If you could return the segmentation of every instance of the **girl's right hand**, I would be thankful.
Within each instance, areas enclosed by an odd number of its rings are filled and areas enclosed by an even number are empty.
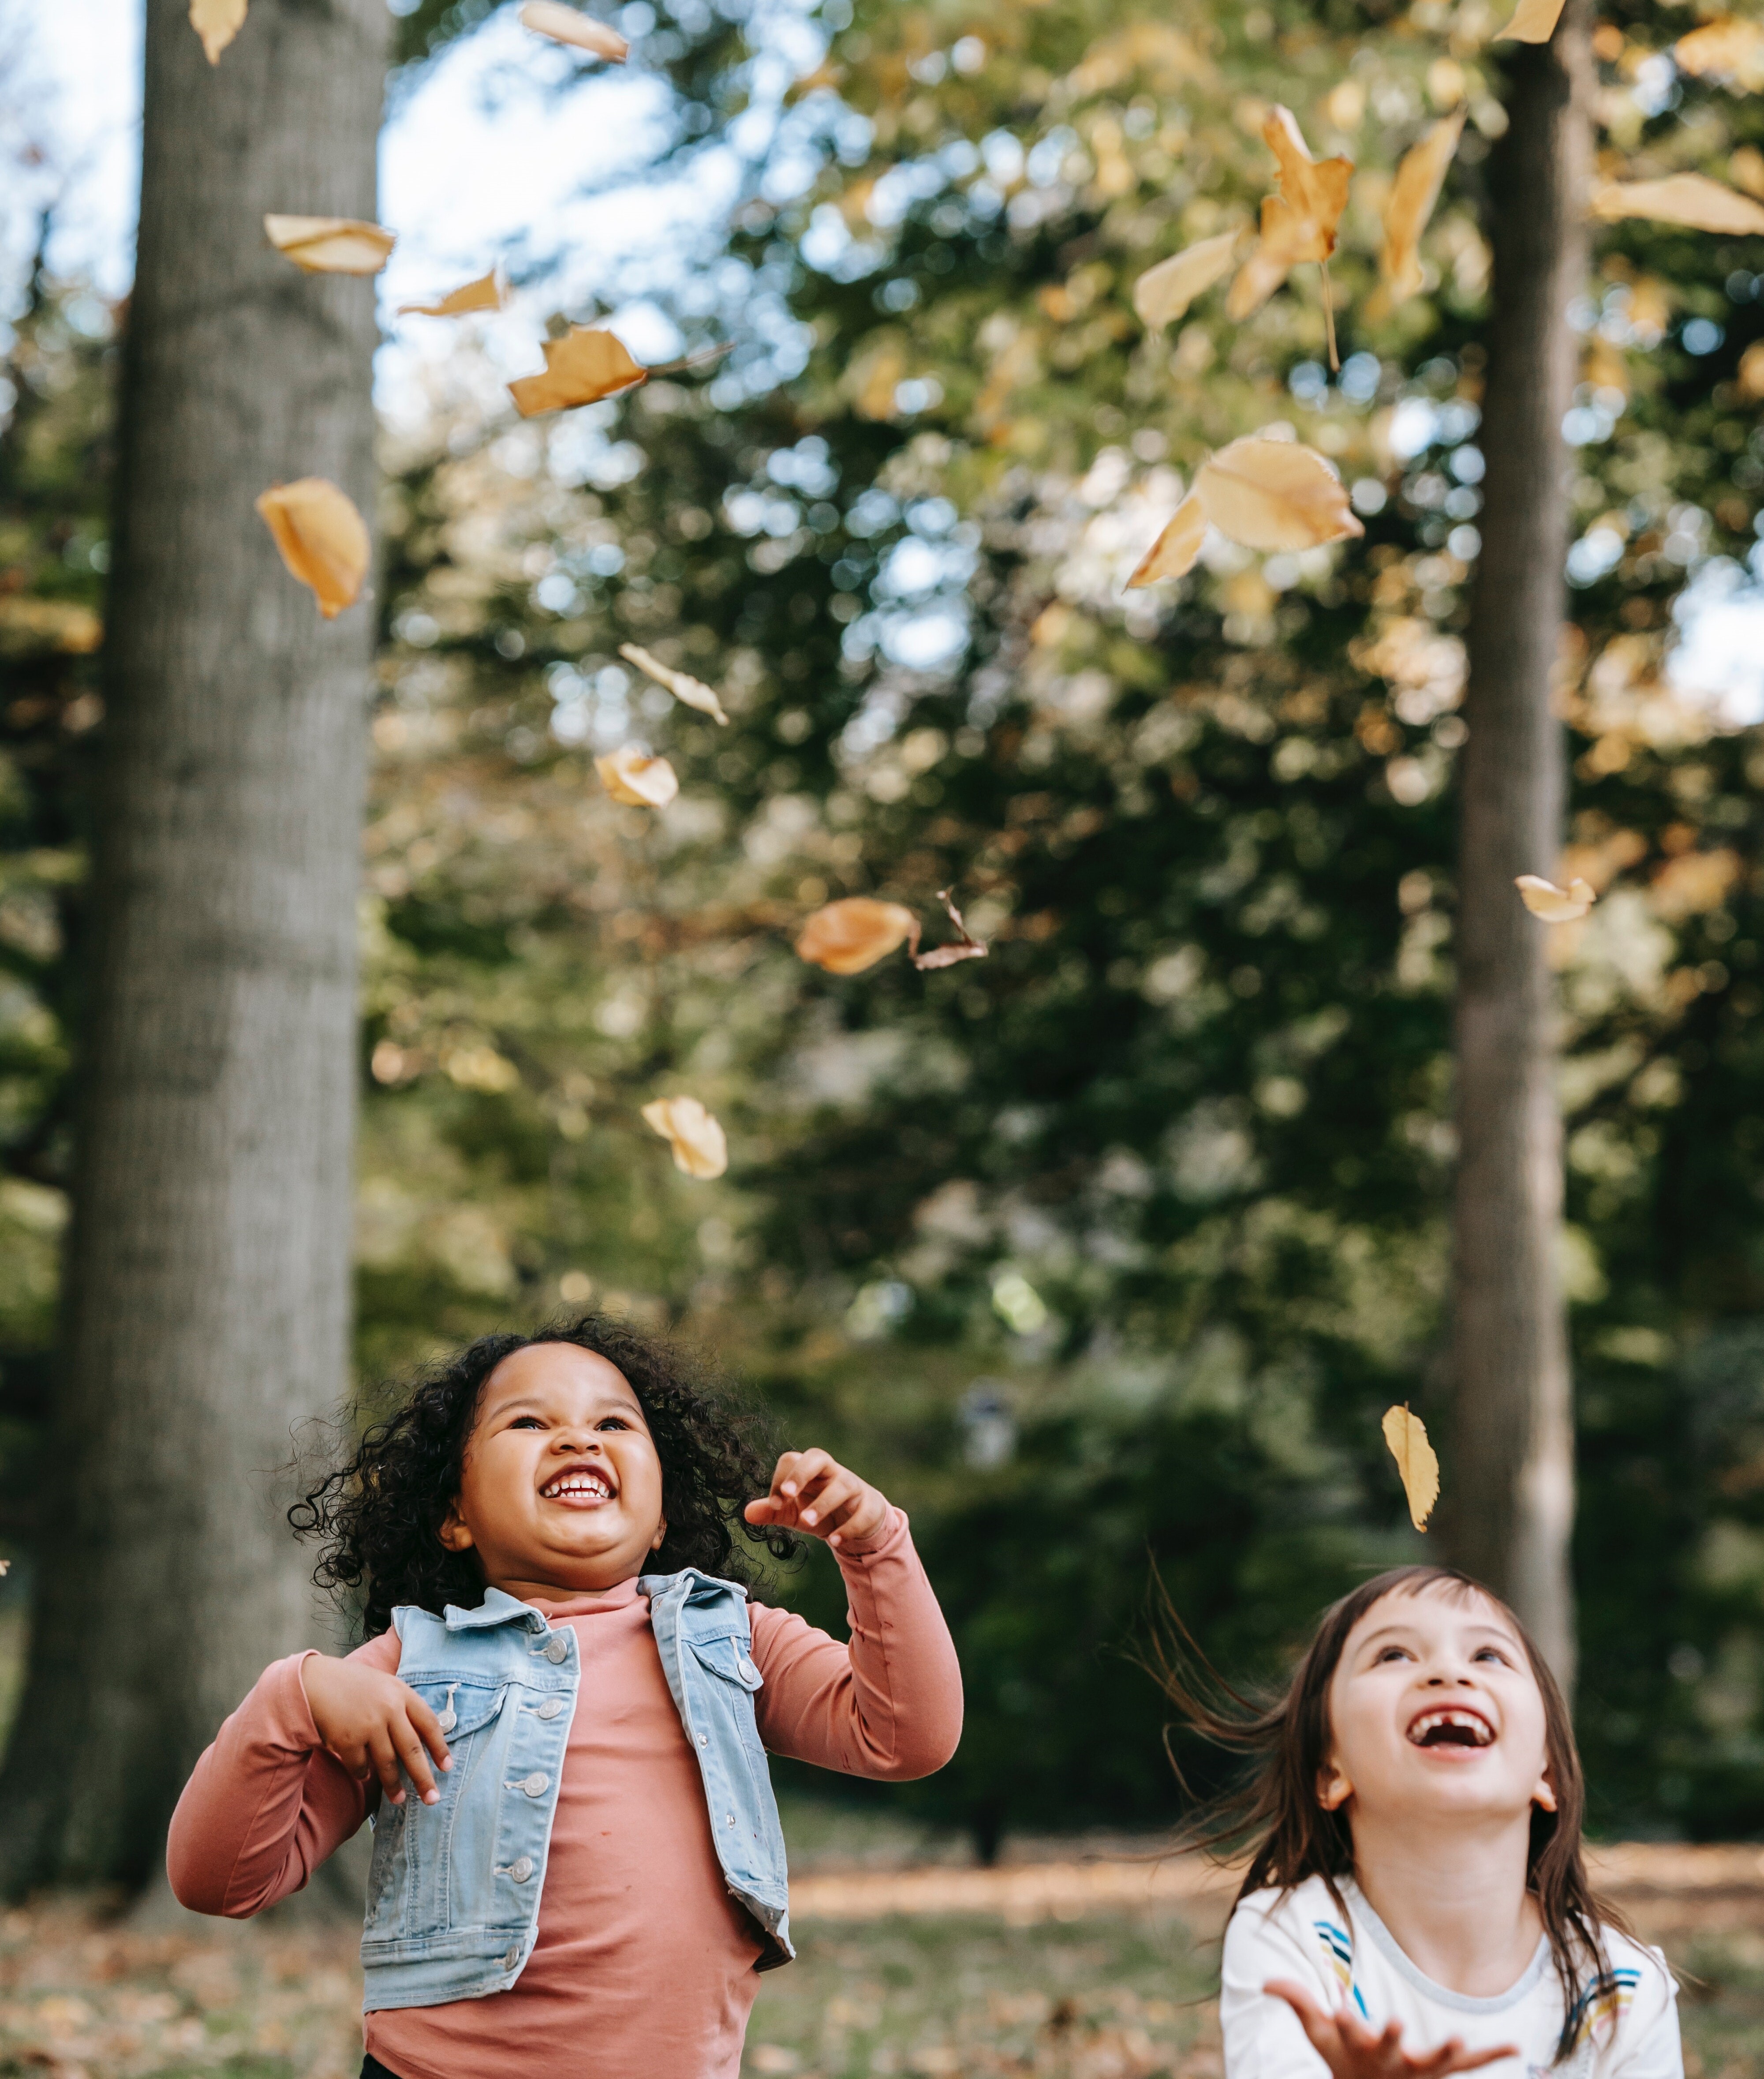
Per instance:
[[[414,1783],[424,1804],[435,1804],[439,1797],[428,1757],[443,1771],[451,1770],[451,1757],[437,1716],[412,1688],[393,1675],[314,1652],[301,1662],[301,1680],[320,1740],[359,1782],[370,1782],[377,1776],[389,1804],[399,1805],[406,1796],[400,1768]]]
[[[1401,2047],[1402,2025],[1393,2018],[1381,2032],[1362,2023],[1345,2008],[1331,2014],[1319,2006],[1303,1985],[1290,1981],[1272,1980],[1263,1990],[1285,2001],[1297,2015],[1306,2035],[1336,2079],[1444,2079],[1444,2075],[1467,2071],[1519,2054],[1517,2047],[1511,2044],[1470,2052],[1460,2038],[1453,2037],[1429,2053],[1411,2054]]]

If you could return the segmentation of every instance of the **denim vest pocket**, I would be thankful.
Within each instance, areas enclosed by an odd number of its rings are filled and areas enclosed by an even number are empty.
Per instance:
[[[424,1805],[407,1778],[406,1801],[396,1807],[383,1803],[375,1821],[364,1941],[371,1944],[425,1943],[454,1932],[458,1906],[491,1896],[495,1802],[470,1797],[475,1777],[494,1768],[506,1738],[498,1737],[508,1684],[420,1676],[410,1685],[436,1714],[445,1735],[453,1766],[434,1772],[437,1802]]]
[[[763,1679],[750,1658],[746,1634],[706,1638],[692,1638],[688,1641],[697,1660],[712,1674],[750,1693],[763,1687]]]

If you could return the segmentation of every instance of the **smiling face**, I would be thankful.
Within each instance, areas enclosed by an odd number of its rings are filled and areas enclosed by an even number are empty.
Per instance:
[[[1331,1754],[1319,1775],[1318,1796],[1327,1809],[1346,1808],[1351,1826],[1364,1822],[1424,1822],[1448,1817],[1511,1822],[1536,1804],[1554,1810],[1557,1797],[1549,1778],[1545,1703],[1523,1642],[1507,1616],[1486,1596],[1436,1583],[1416,1592],[1393,1591],[1374,1603],[1354,1625],[1344,1646],[1328,1689]]]
[[[523,1599],[593,1592],[614,1587],[635,1576],[665,1537],[660,1462],[638,1399],[622,1374],[606,1359],[566,1343],[539,1343],[516,1350],[497,1366],[485,1383],[466,1452],[459,1493],[441,1528],[441,1541],[454,1551],[476,1550],[489,1583]]]

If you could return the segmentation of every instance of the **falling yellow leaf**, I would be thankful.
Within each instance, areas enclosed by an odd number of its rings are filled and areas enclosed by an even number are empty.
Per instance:
[[[608,27],[558,0],[528,0],[519,18],[528,29],[614,62],[623,62],[629,55],[629,44],[623,36]]]
[[[1440,1494],[1439,1463],[1421,1419],[1404,1405],[1390,1407],[1382,1417],[1382,1434],[1397,1465],[1415,1529],[1423,1533]]]
[[[620,654],[658,682],[685,705],[712,716],[718,723],[726,726],[729,721],[714,689],[693,676],[663,664],[646,650],[633,643],[621,643]]]
[[[385,266],[395,243],[395,236],[374,223],[345,218],[270,214],[262,220],[270,243],[304,271],[369,275],[378,273]]]
[[[1148,329],[1157,330],[1184,315],[1192,302],[1230,271],[1239,234],[1234,230],[1205,239],[1156,265],[1138,278],[1132,291],[1134,308]]]
[[[911,956],[914,967],[922,972],[940,969],[968,960],[988,956],[989,948],[972,937],[952,898],[952,889],[938,890],[937,899],[943,903],[959,936],[956,940],[922,953],[913,951]]]
[[[1424,137],[1406,153],[1398,167],[1383,215],[1384,240],[1380,257],[1381,273],[1393,301],[1402,300],[1419,291],[1424,281],[1418,251],[1420,237],[1433,211],[1466,117],[1462,109],[1433,125]]]
[[[1516,877],[1515,883],[1528,910],[1544,921],[1553,923],[1575,921],[1586,915],[1596,900],[1595,890],[1582,878],[1574,878],[1565,890],[1539,876],[1523,875]]]
[[[506,287],[499,269],[495,269],[431,303],[409,303],[398,307],[397,315],[423,315],[433,317],[451,317],[486,310],[501,310],[506,303]]]
[[[609,794],[623,804],[659,809],[666,806],[679,793],[678,778],[666,758],[650,756],[634,746],[626,746],[595,759],[596,770]]]
[[[583,405],[642,383],[648,375],[614,334],[604,330],[573,326],[562,338],[546,341],[543,349],[546,366],[543,373],[519,379],[506,386],[522,416]]]
[[[332,619],[356,600],[370,565],[370,546],[367,529],[357,507],[336,485],[323,478],[306,478],[265,491],[254,503],[292,575],[313,589],[323,617]]]
[[[849,897],[826,905],[809,917],[795,943],[798,956],[839,976],[855,975],[873,965],[905,943],[916,953],[921,930],[915,914],[902,905],[868,897]]]
[[[1227,315],[1236,321],[1249,316],[1278,287],[1292,266],[1307,261],[1325,266],[1336,247],[1337,228],[1348,196],[1353,163],[1342,156],[1320,161],[1313,159],[1291,110],[1277,104],[1264,116],[1260,132],[1278,163],[1278,194],[1264,199],[1261,210],[1260,239],[1236,277],[1227,299]],[[1331,366],[1336,363],[1332,316],[1324,271],[1324,307]]]
[[[1364,533],[1340,479],[1321,454],[1298,442],[1248,436],[1232,442],[1208,459],[1198,473],[1193,487],[1208,520],[1230,538],[1254,550],[1294,551]]]
[[[1602,183],[1594,188],[1591,206],[1594,216],[1611,223],[1626,218],[1641,218],[1720,233],[1753,234],[1764,230],[1764,205],[1707,176],[1687,172],[1656,180]]]
[[[222,52],[235,38],[246,18],[249,0],[190,0],[189,21],[201,40],[210,65],[217,65]]]
[[[1755,400],[1764,397],[1764,339],[1752,341],[1741,355],[1737,371],[1740,387],[1744,395]]]
[[[654,1101],[642,1107],[642,1116],[656,1133],[670,1143],[675,1166],[686,1174],[701,1181],[722,1176],[727,1167],[727,1140],[721,1125],[700,1101],[689,1096]]]
[[[1264,249],[1259,240],[1235,275],[1226,303],[1226,315],[1234,322],[1241,322],[1255,313],[1283,283],[1290,270],[1289,263]]]
[[[1182,502],[1127,582],[1126,589],[1142,588],[1164,579],[1179,577],[1192,568],[1198,556],[1209,521],[1199,496],[1192,492]]]
[[[1565,0],[1520,0],[1507,26],[1496,35],[1495,41],[1511,40],[1532,44],[1544,44],[1550,41]]]
[[[1672,56],[1680,70],[1697,76],[1731,79],[1753,90],[1764,84],[1764,23],[1753,19],[1730,16],[1709,21],[1679,39],[1672,48]]]

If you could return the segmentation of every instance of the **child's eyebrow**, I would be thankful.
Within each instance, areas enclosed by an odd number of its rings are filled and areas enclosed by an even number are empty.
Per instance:
[[[524,1394],[494,1403],[487,1412],[483,1420],[492,1420],[507,1414],[522,1410],[549,1416],[551,1412],[541,1399]],[[640,1406],[633,1399],[624,1402],[614,1401],[598,1411],[588,1419],[598,1421],[612,1414],[642,1417]]]

